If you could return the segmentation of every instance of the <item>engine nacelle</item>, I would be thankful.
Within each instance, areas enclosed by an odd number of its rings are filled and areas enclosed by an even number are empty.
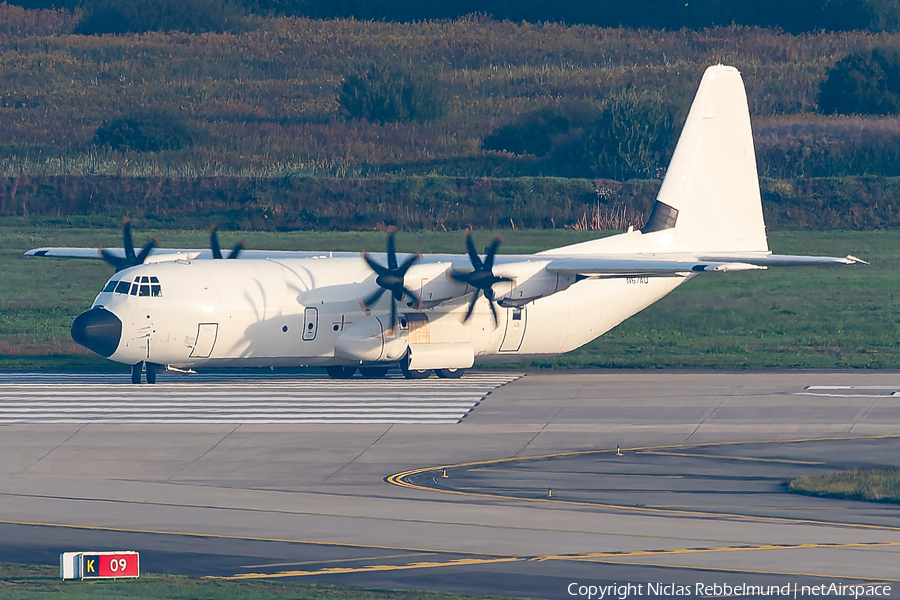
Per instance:
[[[406,331],[395,328],[392,336],[386,333],[386,329],[381,317],[367,319],[350,327],[341,334],[336,341],[334,348],[336,356],[358,362],[390,362],[399,360],[406,354],[408,345]],[[389,320],[388,316],[385,321]]]
[[[418,294],[422,302],[422,308],[432,308],[452,299],[457,298],[467,293],[467,286],[451,279],[447,275],[453,264],[446,262],[416,265],[407,272],[406,281],[407,285]]]
[[[549,263],[542,261],[529,261],[517,263],[511,263],[500,265],[495,269],[496,275],[514,278],[512,283],[498,283],[493,287],[495,298],[501,306],[520,307],[532,301],[565,290],[576,282],[576,274],[548,272],[545,267]]]

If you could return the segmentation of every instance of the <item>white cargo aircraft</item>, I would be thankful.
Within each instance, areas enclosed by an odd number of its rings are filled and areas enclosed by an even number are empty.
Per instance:
[[[126,229],[126,250],[104,251],[105,258],[118,268],[89,309],[74,320],[71,330],[74,341],[111,360],[132,366],[132,382],[155,382],[157,370],[168,368],[322,365],[335,378],[349,377],[358,370],[364,377],[380,377],[397,364],[407,378],[427,377],[432,371],[442,378],[456,378],[476,362],[519,361],[565,353],[588,343],[701,273],[763,269],[769,266],[845,265],[863,262],[855,258],[772,255],[767,245],[746,93],[738,70],[720,64],[706,70],[649,219],[642,229],[529,255],[497,255],[498,239],[479,257],[470,236],[466,238],[468,255],[397,256],[391,233],[386,254],[314,253],[247,251],[242,256],[258,260],[204,260],[223,257],[213,236],[214,251],[180,250],[154,254],[152,241],[136,256]],[[29,255],[97,258],[97,250],[47,248],[29,251]]]

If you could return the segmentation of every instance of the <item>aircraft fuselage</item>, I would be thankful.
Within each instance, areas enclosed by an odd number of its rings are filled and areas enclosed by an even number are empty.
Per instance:
[[[465,293],[427,308],[429,297],[449,284],[444,277],[448,268],[468,266],[466,256],[440,257],[413,266],[406,281],[424,300],[424,308],[403,306],[396,326],[391,332],[389,294],[367,309],[359,301],[377,289],[374,274],[360,258],[336,258],[226,261],[182,260],[141,265],[115,274],[91,306],[73,325],[73,334],[80,343],[115,361],[132,365],[143,361],[180,368],[203,366],[292,366],[376,364],[396,362],[408,349],[421,348],[420,360],[426,360],[424,350],[438,349],[449,366],[466,368],[465,362],[520,361],[525,358],[561,354],[587,343],[684,283],[688,276],[587,279],[567,284],[568,288],[516,306],[499,307],[496,328],[486,300],[480,300],[470,321],[462,321],[471,294]],[[504,256],[507,263],[517,258]]]

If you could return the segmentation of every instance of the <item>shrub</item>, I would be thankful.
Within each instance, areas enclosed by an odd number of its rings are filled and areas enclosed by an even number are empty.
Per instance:
[[[131,150],[141,152],[157,152],[161,150],[175,150],[195,144],[201,131],[182,115],[165,111],[148,111],[104,122],[96,131],[92,140],[96,146],[106,146],[119,151]]]
[[[517,121],[501,126],[483,139],[482,148],[486,150],[504,151],[522,155],[532,155],[536,157],[551,157],[557,161],[566,156],[573,158],[585,151],[584,143],[586,131],[596,117],[597,107],[594,103],[584,102],[573,102],[543,109],[523,116]],[[576,160],[584,160],[581,156]]]
[[[555,175],[587,174],[610,179],[654,178],[660,167],[664,167],[676,139],[680,122],[676,117],[677,107],[664,102],[660,93],[626,91],[608,96],[598,105],[586,102],[580,102],[548,108],[523,116],[516,121],[499,128],[484,138],[482,147],[486,150],[497,150],[543,158],[546,170]]]
[[[364,73],[351,75],[346,78],[339,89],[338,100],[345,113],[352,119],[364,119],[370,122],[377,123],[420,121],[440,117],[444,107],[438,93],[435,80],[414,74],[408,71],[388,66],[373,66]]]
[[[826,114],[840,113],[845,114],[896,114],[900,108],[900,54],[894,49],[874,49],[849,55],[837,62],[829,72],[827,78],[820,87],[819,100],[819,109]]]
[[[97,34],[109,34],[142,33],[152,31],[182,31],[188,33],[200,33],[210,31],[222,32],[229,29],[242,17],[242,10],[235,0],[89,0],[83,5],[87,15],[77,29],[77,33],[90,35]]]
[[[655,178],[659,169],[666,166],[675,143],[683,120],[677,118],[678,107],[664,101],[660,92],[639,92],[629,90],[612,95],[603,101],[601,109],[592,131],[592,142],[590,147],[595,158],[595,174],[600,177],[622,180],[636,178]]]

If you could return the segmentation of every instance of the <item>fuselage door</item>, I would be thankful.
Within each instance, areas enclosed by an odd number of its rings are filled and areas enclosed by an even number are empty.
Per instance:
[[[501,352],[517,352],[521,346],[526,326],[526,318],[527,314],[526,307],[520,307],[522,308],[510,307],[506,309],[506,325],[505,334],[499,350]]]
[[[305,308],[304,315],[304,326],[302,338],[305,341],[311,341],[315,339],[317,334],[317,330],[318,312],[316,308]]]
[[[218,325],[215,323],[202,323],[198,325],[198,332],[194,347],[190,355],[191,358],[209,358],[213,350],[214,345],[216,341]]]

